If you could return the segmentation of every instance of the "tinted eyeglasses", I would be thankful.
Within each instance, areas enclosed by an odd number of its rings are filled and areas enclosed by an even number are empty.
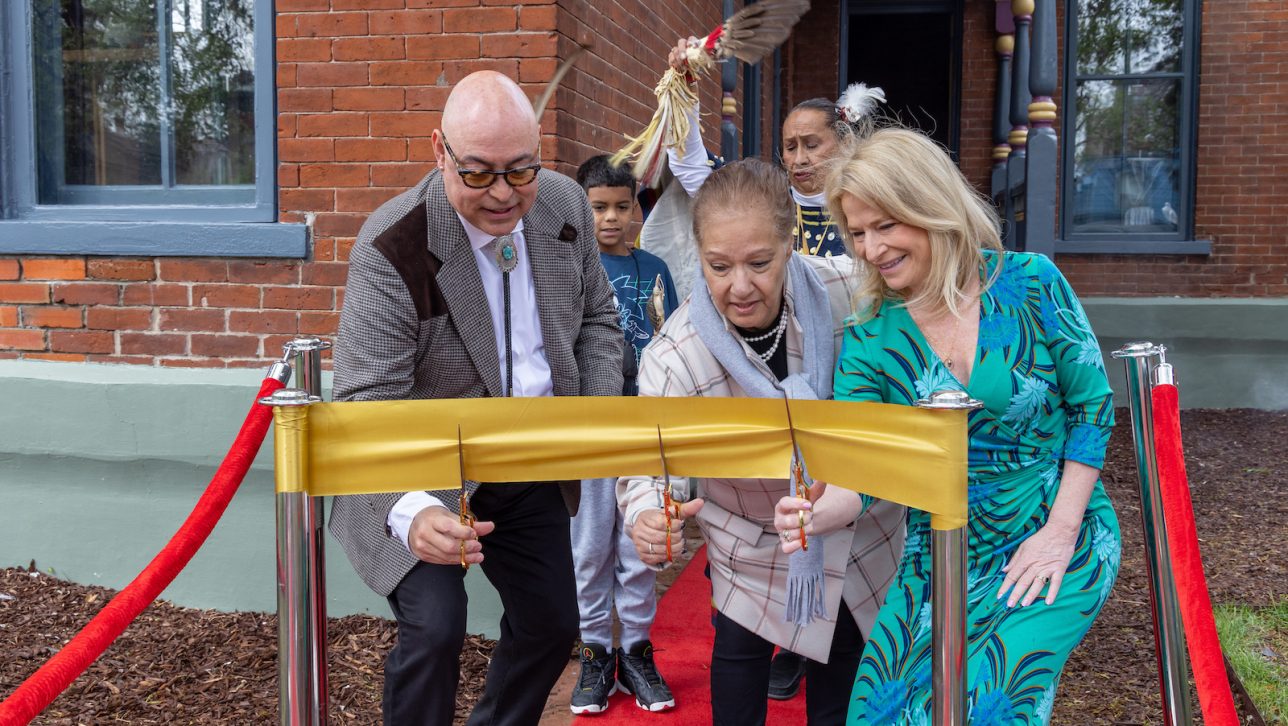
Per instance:
[[[463,168],[444,135],[442,137],[444,146],[448,154],[457,168],[457,172],[466,186],[473,189],[486,189],[494,183],[497,177],[503,177],[511,187],[523,187],[534,181],[541,166],[540,162],[529,165],[501,171],[477,170]]]

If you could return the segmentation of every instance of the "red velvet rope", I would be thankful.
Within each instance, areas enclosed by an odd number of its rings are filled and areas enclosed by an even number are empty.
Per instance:
[[[202,545],[222,515],[241,483],[262,443],[272,419],[271,407],[254,403],[234,442],[219,469],[185,521],[167,544],[138,576],[115,597],[66,645],[0,704],[0,724],[11,726],[29,723],[74,681],[176,577]],[[283,387],[282,382],[266,377],[255,400]]]
[[[1204,721],[1209,726],[1235,726],[1239,724],[1216,630],[1211,601],[1202,565],[1182,446],[1177,389],[1173,384],[1156,385],[1152,391],[1156,452],[1170,555],[1190,660]]]

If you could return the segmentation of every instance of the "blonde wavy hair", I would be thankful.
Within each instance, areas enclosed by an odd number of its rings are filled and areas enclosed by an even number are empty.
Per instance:
[[[991,203],[974,190],[944,149],[920,132],[902,128],[882,128],[860,137],[852,138],[834,160],[825,178],[825,196],[831,217],[841,233],[847,250],[866,272],[853,301],[854,312],[861,321],[875,315],[885,301],[901,300],[909,309],[933,313],[945,310],[960,318],[972,281],[981,273],[985,248],[1002,252],[999,218]],[[866,259],[856,255],[841,201],[847,194],[879,209],[897,221],[927,231],[930,243],[930,267],[927,282],[917,294],[909,298],[890,288],[878,271]],[[986,289],[1001,266],[997,265],[992,276],[983,283],[981,290]]]

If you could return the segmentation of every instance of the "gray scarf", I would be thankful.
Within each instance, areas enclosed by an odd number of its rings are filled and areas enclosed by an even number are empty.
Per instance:
[[[715,307],[700,270],[690,296],[690,318],[701,340],[725,370],[750,397],[819,400],[832,398],[835,355],[831,309],[824,283],[800,255],[792,254],[788,262],[788,275],[793,296],[790,313],[802,329],[804,346],[803,371],[789,375],[780,382],[757,367],[748,356],[742,342]],[[816,617],[827,617],[824,602],[823,535],[810,537],[808,551],[796,551],[789,558],[788,589],[785,619],[804,628]],[[791,484],[789,463],[789,496],[795,493]]]

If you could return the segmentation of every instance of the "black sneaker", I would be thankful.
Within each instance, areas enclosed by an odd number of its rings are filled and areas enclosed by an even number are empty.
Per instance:
[[[617,658],[616,651],[609,651],[605,646],[592,643],[584,643],[580,652],[580,672],[577,685],[572,695],[570,707],[573,714],[598,714],[607,709],[610,696],[617,690],[616,671]]]
[[[799,693],[801,681],[805,672],[805,661],[804,657],[786,650],[780,650],[771,660],[768,698],[776,700],[790,700]]]
[[[653,658],[653,649],[650,641],[643,641],[629,650],[618,651],[618,688],[623,692],[634,695],[638,708],[655,713],[675,707],[675,701],[673,695],[656,669]]]

